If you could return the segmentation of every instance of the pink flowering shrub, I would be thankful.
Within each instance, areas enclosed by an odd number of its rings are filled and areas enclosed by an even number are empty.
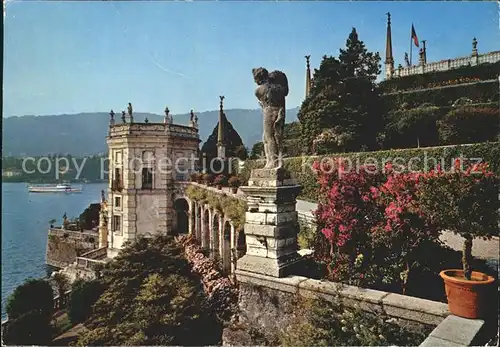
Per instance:
[[[220,185],[224,186],[227,185],[228,180],[226,176],[222,174],[218,174],[220,175],[215,176],[214,182],[212,182],[216,185]]]
[[[210,305],[215,311],[221,321],[225,321],[234,316],[237,310],[238,291],[236,285],[228,277],[224,277],[219,270],[215,261],[204,255],[203,250],[192,236],[183,236],[178,239],[184,249],[185,254],[188,261],[192,266],[192,271],[200,276],[204,290],[208,297]]]
[[[341,160],[334,165],[314,165],[320,187],[320,196],[316,217],[319,229],[314,247],[316,259],[326,264],[330,279],[356,285],[384,288],[391,287],[405,292],[411,270],[418,266],[426,245],[437,241],[439,235],[436,228],[428,223],[418,204],[417,190],[420,174],[406,173],[400,174],[393,172],[390,163],[382,170],[367,166],[349,170]]]

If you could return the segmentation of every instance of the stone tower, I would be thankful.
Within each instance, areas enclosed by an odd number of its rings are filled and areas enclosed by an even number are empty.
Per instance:
[[[169,233],[173,225],[173,196],[174,182],[187,180],[190,172],[193,168],[200,140],[197,127],[178,125],[170,122],[158,123],[130,123],[124,122],[110,125],[107,141],[109,152],[109,176],[108,199],[108,257],[113,259],[126,241],[133,241],[139,236],[150,236]]]
[[[305,97],[307,98],[309,96],[311,87],[311,79],[310,60],[311,55],[307,55],[305,56],[306,60],[306,80]]]
[[[224,96],[220,96],[220,105],[219,116],[218,129],[217,150],[218,155],[217,153],[218,158],[225,158],[225,151],[224,130],[224,118],[223,101],[225,97]]]
[[[386,48],[385,71],[386,79],[389,79],[393,77],[394,73],[394,60],[392,50],[391,22],[390,15],[390,14],[388,11],[387,16],[387,26],[386,47]]]

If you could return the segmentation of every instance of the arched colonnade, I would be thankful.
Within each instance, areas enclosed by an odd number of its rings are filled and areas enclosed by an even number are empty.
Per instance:
[[[178,233],[188,233],[194,236],[200,243],[201,247],[209,251],[210,256],[220,261],[223,272],[227,274],[234,272],[236,259],[244,255],[246,248],[244,233],[242,228],[237,230],[231,220],[227,218],[220,212],[216,210],[209,205],[192,201],[186,197],[176,197],[174,203],[176,219],[174,222]],[[187,218],[187,231],[184,226],[184,222]]]

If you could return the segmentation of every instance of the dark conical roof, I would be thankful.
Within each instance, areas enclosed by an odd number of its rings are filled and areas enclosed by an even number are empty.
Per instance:
[[[242,159],[246,159],[241,157],[241,153],[242,147],[244,150],[244,145],[240,136],[229,121],[224,112],[222,116],[223,124],[223,142],[225,146],[225,151],[226,157],[239,157]],[[207,159],[213,158],[217,157],[217,146],[218,134],[219,122],[217,122],[211,134],[203,145],[201,149],[201,153],[206,155]]]

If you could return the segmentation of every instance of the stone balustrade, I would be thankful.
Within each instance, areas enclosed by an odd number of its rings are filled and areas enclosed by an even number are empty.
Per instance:
[[[162,134],[162,135],[167,134],[177,137],[199,138],[197,127],[176,124],[152,123],[115,123],[109,130],[109,137],[121,137],[133,135],[139,136],[143,135]]]
[[[100,247],[102,248],[98,248],[85,253],[80,256],[80,258],[95,259],[102,259],[106,257],[107,255],[107,247]]]
[[[394,72],[394,77],[402,77],[430,72],[445,71],[470,65],[471,66],[486,63],[495,63],[500,61],[500,51],[495,51],[484,54],[445,60],[418,65],[414,65],[406,67],[396,68]]]

